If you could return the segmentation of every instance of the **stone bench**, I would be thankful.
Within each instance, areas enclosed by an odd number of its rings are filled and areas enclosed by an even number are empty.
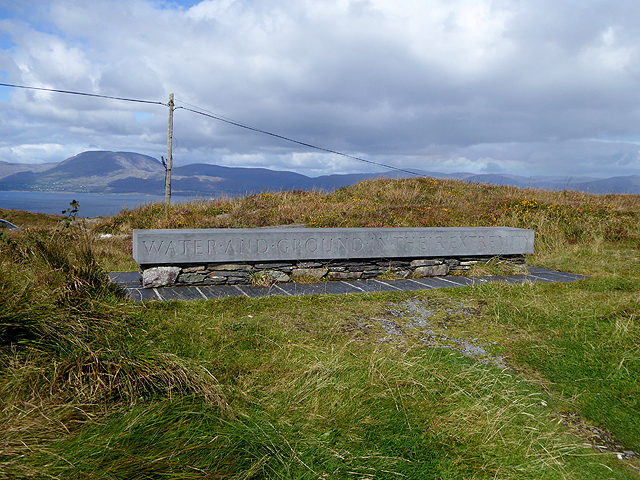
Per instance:
[[[452,270],[468,268],[474,262],[497,257],[524,264],[524,255],[534,253],[534,231],[504,227],[457,227],[453,228],[286,228],[133,230],[133,258],[141,267],[143,286],[153,287],[175,284],[220,284],[257,283],[267,281],[284,282],[300,279],[344,279],[375,278],[388,273],[400,277],[446,275]]]

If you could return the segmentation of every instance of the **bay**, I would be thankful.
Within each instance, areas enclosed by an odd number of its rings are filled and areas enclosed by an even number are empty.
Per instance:
[[[157,202],[164,202],[164,196],[157,195],[113,194],[68,193],[52,192],[26,192],[0,191],[0,208],[21,210],[39,213],[54,214],[60,215],[62,211],[70,208],[70,203],[74,200],[79,202],[78,216],[85,218],[104,216],[110,216],[116,214],[125,208],[131,209],[144,205]],[[186,197],[172,196],[171,200],[172,204],[184,203],[195,197]],[[199,200],[204,199],[200,195]]]

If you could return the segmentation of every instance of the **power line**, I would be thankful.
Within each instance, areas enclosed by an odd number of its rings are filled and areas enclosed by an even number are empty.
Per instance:
[[[199,110],[200,112],[204,112],[213,115],[222,119],[227,120],[234,122],[235,120],[229,118],[219,114],[197,106],[180,100],[176,100],[176,102],[180,103]],[[176,107],[177,110],[179,108],[184,109],[184,107]],[[242,122],[238,122],[236,123],[240,123]]]
[[[134,102],[138,103],[153,104],[167,106],[167,104],[161,102],[126,98],[103,95],[72,91],[63,90],[19,85],[0,83],[0,86],[23,89],[44,91],[76,95],[84,96],[101,98],[112,99],[123,101]]]
[[[313,149],[341,156],[362,162],[415,176],[421,177],[422,175],[408,170],[381,163],[376,162],[359,157],[307,143],[257,128],[229,119],[210,113],[206,113],[189,108],[183,107],[177,107],[194,113],[220,121],[245,129],[284,140]],[[203,110],[198,107],[191,105],[195,108]],[[179,102],[188,105],[186,102]]]
[[[419,177],[421,175],[415,172],[370,160],[300,141],[241,123],[237,121],[218,115],[196,106],[181,101],[179,102],[194,108],[181,107],[175,107],[182,109],[229,124],[252,131],[284,140],[293,143],[313,149],[355,160],[361,162]],[[36,87],[4,83],[0,83],[0,86],[31,90],[44,91],[67,94],[99,98],[111,99],[137,103],[160,105],[169,107],[170,105],[162,102],[111,96],[81,92],[40,87]]]

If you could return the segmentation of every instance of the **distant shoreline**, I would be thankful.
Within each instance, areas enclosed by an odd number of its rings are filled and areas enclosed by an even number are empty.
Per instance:
[[[0,190],[0,194],[4,192],[23,193],[36,193],[51,194],[55,194],[98,195],[128,195],[151,196],[164,196],[164,194],[153,194],[138,192],[124,192],[120,193],[106,192],[75,191],[60,190]],[[174,196],[178,196],[182,197],[184,196],[175,194]]]
[[[71,201],[75,200],[79,202],[79,216],[83,218],[105,217],[114,215],[126,208],[130,210],[151,203],[164,202],[164,195],[135,194],[100,194],[96,193],[49,191],[10,191],[2,190],[0,194],[0,208],[5,209],[17,210],[56,215],[61,215],[63,210],[68,209]],[[194,198],[194,196],[188,196],[172,195],[172,203],[177,204],[186,202]]]

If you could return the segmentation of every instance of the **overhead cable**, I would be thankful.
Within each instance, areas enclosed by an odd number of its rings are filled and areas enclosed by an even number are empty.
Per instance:
[[[23,89],[44,91],[68,94],[84,96],[101,98],[140,103],[151,104],[155,104],[160,105],[167,106],[167,104],[157,101],[152,101],[126,98],[111,96],[72,91],[63,90],[38,87],[25,86],[19,85],[0,83],[0,86]]]
[[[316,150],[340,156],[372,165],[408,174],[414,176],[422,176],[422,175],[412,171],[377,162],[341,152],[300,141],[241,123],[207,111],[199,107],[181,101],[179,102],[194,108],[189,108],[180,106],[175,108],[183,109],[191,112],[242,128],[259,133],[277,138]],[[129,102],[169,106],[169,104],[157,101],[153,101],[111,96],[81,92],[40,87],[36,87],[4,83],[0,83],[0,86],[5,87],[60,93],[90,97],[110,99]]]
[[[177,107],[194,113],[220,121],[249,130],[267,135],[287,141],[316,150],[341,156],[369,164],[389,169],[415,176],[421,177],[423,175],[404,169],[381,163],[376,162],[359,157],[337,151],[321,147],[270,132],[219,116],[219,115],[204,112],[185,107]],[[185,102],[179,102],[187,105],[189,105]]]

